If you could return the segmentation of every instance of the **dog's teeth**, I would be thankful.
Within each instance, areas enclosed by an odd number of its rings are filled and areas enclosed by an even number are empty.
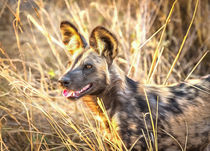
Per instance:
[[[70,90],[63,90],[63,96],[68,97],[66,98],[71,97],[78,97],[81,95],[79,94],[87,90],[88,88],[89,90],[90,84],[89,84],[87,85],[80,90],[76,91]]]
[[[74,92],[72,90],[71,95],[72,96],[74,96]]]
[[[67,97],[70,97],[72,93],[72,91],[69,92]]]
[[[85,86],[85,89],[88,89],[89,87],[89,85]]]
[[[86,85],[83,89],[83,90],[87,90],[89,88],[90,84]]]

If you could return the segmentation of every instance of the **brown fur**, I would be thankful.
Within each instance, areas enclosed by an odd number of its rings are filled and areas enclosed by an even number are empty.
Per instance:
[[[115,117],[116,124],[119,128],[118,132],[126,146],[129,149],[136,140],[138,140],[132,149],[133,150],[146,150],[148,142],[151,141],[152,146],[154,147],[155,143],[152,124],[156,125],[156,119],[158,119],[157,130],[158,150],[179,150],[186,145],[186,150],[203,150],[210,142],[210,75],[197,80],[186,81],[172,86],[146,86],[134,81],[126,76],[115,63],[115,58],[118,52],[118,42],[114,35],[104,28],[102,27],[96,27],[92,32],[90,38],[90,47],[86,46],[84,48],[85,43],[76,29],[72,24],[65,22],[61,23],[61,30],[64,35],[64,44],[69,45],[66,41],[72,41],[72,34],[64,34],[72,31],[76,38],[76,42],[81,51],[76,58],[74,62],[59,81],[64,88],[75,92],[88,85],[89,87],[87,91],[83,92],[77,97],[67,97],[70,99],[76,99],[83,98],[84,102],[88,105],[93,112],[101,116],[105,125],[107,125],[102,112],[96,101],[98,96],[102,100],[111,121]],[[151,117],[148,113],[151,109]],[[106,130],[110,133],[112,131]],[[145,136],[142,135],[144,131]]]

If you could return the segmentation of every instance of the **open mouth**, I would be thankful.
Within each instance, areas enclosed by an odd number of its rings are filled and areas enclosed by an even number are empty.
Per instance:
[[[92,84],[89,84],[87,85],[80,90],[76,91],[65,89],[64,89],[62,93],[64,97],[69,98],[79,98],[80,97],[92,87]]]

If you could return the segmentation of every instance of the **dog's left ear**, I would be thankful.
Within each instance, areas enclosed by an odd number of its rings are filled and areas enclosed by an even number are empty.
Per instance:
[[[111,65],[113,61],[113,59],[117,56],[118,52],[118,43],[116,38],[113,34],[103,27],[99,26],[94,29],[93,30],[92,32],[89,40],[90,46],[94,48],[96,52],[105,57],[107,61],[108,65]]]

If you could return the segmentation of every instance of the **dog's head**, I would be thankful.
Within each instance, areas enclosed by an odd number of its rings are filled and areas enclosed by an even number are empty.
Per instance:
[[[85,95],[97,95],[105,90],[106,87],[109,82],[109,70],[115,57],[117,56],[118,52],[118,44],[117,40],[113,34],[103,27],[99,26],[93,29],[90,36],[89,41],[89,46],[82,35],[78,31],[75,26],[70,23],[66,21],[61,23],[60,27],[62,35],[63,42],[67,48],[72,54],[76,54],[72,61],[71,65],[67,70],[65,74],[59,79],[60,85],[64,88],[63,95],[69,99],[77,99]]]

